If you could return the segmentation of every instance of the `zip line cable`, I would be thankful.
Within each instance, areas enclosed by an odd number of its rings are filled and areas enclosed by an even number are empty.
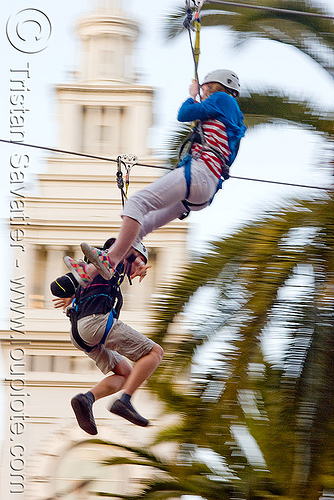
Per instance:
[[[199,14],[203,5],[211,3],[237,7],[268,11],[272,12],[330,19],[334,19],[334,16],[330,15],[301,11],[255,5],[247,4],[225,0],[193,0],[196,10],[194,19],[192,19],[192,11],[190,7],[190,0],[186,0],[187,13],[187,17],[184,23],[184,27],[188,30],[191,48],[195,69],[195,78],[198,82],[198,75],[197,71],[200,51],[199,43],[199,39],[201,23]],[[0,138],[0,142],[47,151],[55,153],[60,153],[84,158],[95,159],[119,164],[119,158],[116,159],[102,156],[89,154],[32,144],[26,143],[21,143]],[[329,191],[333,187],[328,187],[309,185],[262,179],[229,175],[231,179],[265,183],[296,187]],[[173,170],[173,168],[165,166],[144,164],[136,162],[138,166],[168,170]],[[195,45],[192,44],[191,33],[192,28],[196,33]],[[195,29],[191,25],[192,21],[195,21]]]
[[[36,149],[65,154],[82,157],[86,158],[102,160],[104,161],[117,163],[119,160],[108,157],[105,157],[89,154],[60,149],[58,148],[54,148],[26,143],[21,143],[4,139],[0,139],[0,142],[10,144],[15,144],[13,145],[28,147]],[[155,168],[168,170],[172,170],[171,168],[166,166],[152,165],[137,163],[136,164],[143,167],[151,167]]]
[[[246,8],[266,11],[278,13],[315,17],[334,20],[334,15],[316,13],[301,11],[291,10],[287,9],[264,6],[254,5],[235,2],[224,0],[204,0],[204,4],[212,3],[213,4],[218,4],[236,7]]]
[[[294,183],[290,183],[282,181],[277,181],[262,179],[244,177],[240,176],[236,176],[230,175],[229,178],[232,179],[242,180],[249,181],[259,182],[272,184],[288,186],[295,187],[308,188],[329,191],[333,189],[332,186],[327,187],[310,185],[298,184]]]
[[[0,143],[11,144],[13,145],[31,148],[64,154],[77,156],[86,158],[102,160],[108,162],[112,162],[116,163],[120,160],[107,157],[105,157],[66,150],[38,145],[36,145],[25,143],[14,142],[9,140],[0,139]],[[230,175],[230,179],[250,181],[254,182],[258,182],[296,187],[329,191],[333,189],[332,185],[328,187],[321,186],[309,185],[285,182],[283,181],[277,181],[262,179],[237,176]],[[169,170],[173,170],[173,167],[136,163],[136,166]]]

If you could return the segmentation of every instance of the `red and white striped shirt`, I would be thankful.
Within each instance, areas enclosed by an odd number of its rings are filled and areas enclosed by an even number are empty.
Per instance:
[[[231,153],[229,148],[225,125],[220,121],[212,118],[211,120],[203,121],[202,126],[205,138],[209,146],[211,146],[220,152],[224,157],[227,162]],[[194,143],[191,149],[191,156],[194,158],[199,158],[204,161],[210,170],[217,178],[221,178],[222,164],[218,157],[211,151],[206,149],[204,144]]]

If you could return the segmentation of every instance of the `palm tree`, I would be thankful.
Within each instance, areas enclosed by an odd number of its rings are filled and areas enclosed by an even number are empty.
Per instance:
[[[175,288],[167,290],[158,307],[154,338],[164,345],[167,355],[161,368],[153,379],[153,387],[170,408],[183,413],[184,419],[180,428],[174,431],[175,438],[210,448],[226,458],[230,454],[226,442],[233,421],[244,421],[246,415],[241,411],[239,398],[242,391],[257,390],[265,410],[263,426],[251,417],[246,420],[261,449],[278,490],[295,498],[317,498],[324,485],[323,475],[329,472],[334,462],[330,445],[333,438],[333,392],[331,388],[333,340],[333,320],[331,311],[333,272],[333,229],[331,218],[333,199],[329,196],[319,201],[296,204],[288,211],[282,211],[278,217],[248,226],[224,241],[215,243],[208,254],[188,268]],[[299,16],[292,18],[283,14],[254,11],[216,5],[214,14],[206,4],[202,21],[203,26],[227,25],[237,33],[241,43],[253,36],[260,36],[293,45],[315,60],[325,71],[330,71],[330,65],[314,48],[322,44],[333,57],[333,48],[330,44],[334,37],[334,26],[329,20]],[[315,105],[290,99],[273,90],[255,94],[239,99],[249,127],[260,123],[286,120],[321,133],[331,144],[334,131],[333,110],[318,110]],[[174,375],[187,367],[199,346],[232,329],[237,332],[228,361],[218,359],[213,369],[201,374],[184,397],[177,388],[177,379]],[[168,328],[184,309],[195,292],[213,282],[219,293],[214,317],[201,322],[209,326],[185,337],[178,343],[168,335]],[[274,369],[263,358],[258,339],[279,314],[288,315],[280,326],[291,338],[283,368]],[[310,277],[309,294],[288,305],[278,295],[289,279],[294,279],[302,265]],[[301,9],[321,13],[322,9],[303,2],[267,2],[261,4],[296,10]],[[252,381],[248,374],[249,363],[260,361],[265,365],[265,376]],[[298,248],[284,243],[302,227],[309,241]],[[175,21],[169,35],[174,36],[179,30],[181,16],[179,12],[169,18]],[[208,393],[214,400],[215,406],[205,404]],[[272,423],[269,434],[265,419]],[[231,16],[218,10],[237,12]],[[308,34],[313,36],[314,45],[309,43]],[[237,293],[240,297],[240,303],[234,299]],[[207,429],[217,429],[208,434]],[[233,316],[228,314],[232,306]]]
[[[137,448],[122,447],[133,455],[106,460],[106,465],[132,464],[149,466],[160,473],[145,484],[143,491],[136,495],[122,497],[133,500],[138,499],[178,498],[185,494],[199,495],[208,500],[219,498],[237,498],[250,500],[275,498],[290,499],[318,499],[322,489],[332,481],[333,454],[334,388],[331,382],[334,372],[332,360],[334,316],[332,310],[334,298],[333,205],[333,199],[296,204],[294,210],[283,210],[278,214],[240,229],[232,236],[212,244],[207,255],[200,257],[184,270],[177,285],[164,289],[156,307],[154,339],[164,346],[166,354],[159,370],[150,381],[150,386],[166,404],[167,408],[180,416],[179,422],[159,435],[155,442],[169,441],[179,444],[180,455],[161,459],[151,452]],[[194,315],[191,302],[197,307],[198,295],[211,298],[212,308],[181,335],[171,335],[167,330],[180,314]],[[266,464],[249,465],[231,435],[231,429],[236,437],[246,427],[255,438]],[[262,342],[281,329],[289,346],[278,367],[263,355]],[[210,366],[195,367],[194,354],[214,342]],[[194,369],[186,384],[181,376],[192,361]],[[215,466],[202,458],[210,453],[216,457]],[[292,297],[282,295],[282,291],[293,291]]]
[[[208,476],[213,473],[206,464],[198,462],[190,463],[179,463],[176,456],[174,460],[161,458],[156,454],[143,448],[126,446],[115,443],[93,439],[88,442],[114,448],[119,450],[120,455],[111,458],[107,458],[102,464],[106,466],[130,466],[133,471],[133,466],[138,467],[144,467],[150,471],[151,479],[144,480],[142,491],[135,494],[126,495],[117,494],[113,492],[102,492],[97,496],[116,498],[121,498],[131,500],[140,500],[142,499],[151,500],[179,498],[183,495],[197,495],[205,492],[207,500],[229,500],[238,493],[237,482],[237,478],[232,479],[230,476],[229,481],[223,481],[217,474],[215,482]]]
[[[153,325],[153,339],[163,345],[165,354],[162,364],[148,383],[167,407],[180,416],[178,424],[162,433],[157,439],[178,443],[180,450],[205,450],[220,458],[230,472],[221,475],[225,485],[220,491],[212,467],[188,456],[190,469],[184,469],[184,463],[166,463],[152,454],[150,465],[167,474],[162,482],[160,477],[152,480],[140,495],[131,498],[175,498],[187,493],[200,495],[204,498],[287,499],[318,499],[322,490],[333,483],[334,393],[333,385],[334,319],[333,314],[334,288],[333,220],[334,198],[330,194],[312,201],[291,201],[289,208],[247,225],[223,240],[212,243],[209,251],[183,270],[176,285],[164,288],[156,303]],[[333,57],[334,28],[329,20],[251,10],[217,5],[204,4],[202,26],[226,25],[235,32],[239,43],[245,43],[250,37],[259,36],[290,44],[314,59],[325,71],[330,71],[330,63],[316,49],[322,44]],[[332,144],[334,124],[333,110],[319,110],[315,104],[284,96],[276,91],[269,90],[262,94],[252,92],[239,100],[248,126],[284,120],[322,134]],[[238,435],[245,429],[254,437],[263,457],[265,466],[252,467],[252,461],[238,445]],[[261,5],[316,12],[324,11],[314,3],[261,0]],[[274,334],[280,334],[286,343],[281,355],[274,362],[262,344],[273,341]],[[168,18],[168,36],[175,36],[180,30],[185,11],[180,10]],[[196,322],[185,319],[194,316],[200,306],[201,316]],[[132,449],[134,463],[144,450]],[[176,139],[171,139],[171,153],[175,152]],[[184,134],[182,129],[176,133],[179,141]],[[209,309],[200,305],[210,301]],[[205,358],[204,365],[196,360]]]

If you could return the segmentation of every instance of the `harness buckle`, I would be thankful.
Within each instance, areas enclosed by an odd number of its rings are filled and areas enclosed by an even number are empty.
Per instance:
[[[188,209],[182,213],[178,218],[178,219],[182,221],[183,220],[189,216],[190,212],[190,210]]]
[[[72,318],[71,317],[75,311],[75,308],[72,306],[68,306],[66,309],[65,313],[68,318]]]

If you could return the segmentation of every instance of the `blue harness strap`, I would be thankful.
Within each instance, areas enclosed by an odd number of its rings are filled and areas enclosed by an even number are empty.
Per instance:
[[[199,204],[192,203],[187,200],[190,194],[191,180],[191,163],[192,159],[189,153],[188,153],[177,166],[177,168],[184,166],[184,172],[186,183],[186,187],[187,187],[185,199],[182,202],[188,212],[191,210],[190,206],[196,206],[198,207],[207,205],[207,203],[211,204],[213,200],[215,195],[222,187],[223,181],[229,177],[221,177],[218,182],[216,190],[214,194],[211,199],[206,202]]]
[[[185,167],[184,171],[187,189],[185,199],[186,201],[190,194],[191,178],[191,162],[192,158],[191,158],[190,154],[186,154],[184,158],[182,160],[177,166],[177,168],[179,168],[184,166]]]
[[[105,329],[104,334],[102,338],[99,343],[100,344],[104,344],[107,336],[113,324],[114,320],[116,314],[114,309],[112,309],[108,317],[107,323]]]

